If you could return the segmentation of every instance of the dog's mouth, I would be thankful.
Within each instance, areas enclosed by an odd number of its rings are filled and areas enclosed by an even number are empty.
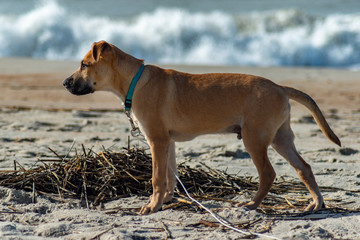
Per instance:
[[[85,87],[79,89],[73,88],[71,89],[67,88],[72,94],[77,95],[84,95],[89,94],[94,92],[93,88],[89,86],[85,86]]]
[[[92,86],[90,84],[86,83],[85,84],[80,81],[73,81],[75,80],[71,78],[67,78],[69,79],[64,80],[63,85],[69,92],[75,95],[84,95],[89,94],[94,92],[94,90]]]

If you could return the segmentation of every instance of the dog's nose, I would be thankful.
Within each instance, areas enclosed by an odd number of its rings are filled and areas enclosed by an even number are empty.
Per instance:
[[[73,80],[73,78],[71,77],[68,78],[63,81],[63,86],[67,88],[71,87]]]

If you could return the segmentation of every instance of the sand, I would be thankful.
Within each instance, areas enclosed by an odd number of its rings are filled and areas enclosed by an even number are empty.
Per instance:
[[[211,66],[179,66],[163,66],[183,71],[196,73],[207,72],[238,72],[259,75],[269,78],[278,83],[294,87],[307,92],[315,99],[324,113],[330,125],[340,138],[343,144],[341,148],[328,141],[309,117],[310,113],[302,105],[292,102],[292,126],[296,136],[296,144],[300,153],[312,167],[319,186],[339,188],[339,191],[322,191],[329,210],[313,213],[302,214],[301,210],[278,211],[276,215],[266,214],[261,206],[258,211],[247,211],[226,202],[201,200],[212,210],[234,224],[251,223],[243,230],[259,232],[282,239],[360,239],[360,126],[360,91],[359,72],[333,69],[231,67]],[[13,169],[15,160],[25,168],[32,168],[38,159],[54,158],[48,147],[64,155],[74,143],[74,148],[81,149],[81,144],[99,151],[103,146],[119,152],[126,145],[130,127],[125,115],[121,112],[122,104],[116,97],[109,93],[101,92],[79,97],[70,95],[62,86],[62,80],[68,76],[79,66],[79,62],[64,62],[21,59],[0,59],[0,82],[1,86],[0,103],[0,170]],[[210,215],[201,211],[194,211],[170,209],[146,216],[138,216],[135,210],[148,202],[148,198],[137,196],[123,198],[106,203],[100,208],[87,209],[80,200],[68,199],[59,202],[36,193],[36,203],[32,203],[32,193],[0,187],[0,239],[241,239],[244,235],[217,225]],[[190,166],[197,167],[200,161],[215,169],[223,170],[228,173],[257,178],[257,174],[250,158],[246,155],[236,154],[240,151],[246,151],[241,141],[237,140],[235,135],[207,135],[188,142],[177,144],[176,154],[178,163],[186,161]],[[269,147],[269,155],[278,177],[298,178],[292,167]],[[278,197],[296,200],[301,197],[306,200],[311,197],[308,193],[298,196],[287,193]],[[251,199],[251,193],[237,196],[232,200],[241,202]],[[144,145],[138,139],[131,139],[132,144]],[[335,211],[335,208],[348,209]]]

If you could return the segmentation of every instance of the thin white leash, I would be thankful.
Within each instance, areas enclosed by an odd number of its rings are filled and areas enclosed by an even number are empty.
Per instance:
[[[188,192],[186,188],[174,170],[169,166],[168,166],[173,173],[177,180],[179,182],[186,194],[189,199],[197,204],[212,215],[212,217],[218,221],[222,225],[239,233],[247,235],[255,235],[261,237],[272,239],[276,239],[279,240],[280,238],[263,234],[246,231],[242,230],[231,225],[231,223],[230,223],[214,213],[197,200],[192,197],[191,196]],[[132,137],[139,138],[141,134],[142,136],[140,129],[136,127],[131,115],[130,111],[125,111],[132,128],[131,133]]]

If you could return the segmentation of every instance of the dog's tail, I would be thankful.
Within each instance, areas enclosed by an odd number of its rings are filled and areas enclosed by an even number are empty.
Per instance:
[[[308,95],[300,91],[290,87],[282,86],[286,93],[289,98],[298,102],[304,105],[305,107],[309,109],[316,122],[320,128],[321,130],[328,139],[341,147],[341,143],[339,139],[329,126],[320,109],[314,100]]]

